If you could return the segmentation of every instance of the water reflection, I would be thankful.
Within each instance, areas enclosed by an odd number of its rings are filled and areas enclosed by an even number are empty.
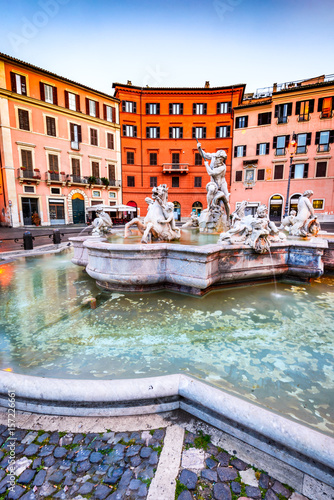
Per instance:
[[[104,378],[125,378],[183,372],[267,406],[326,432],[334,431],[332,393],[334,385],[333,362],[333,319],[334,277],[320,278],[310,285],[277,284],[277,291],[270,285],[228,289],[212,293],[200,299],[166,292],[143,294],[102,293],[92,280],[78,267],[71,264],[69,254],[23,260],[0,266],[1,299],[0,308],[0,365],[2,369],[10,367],[14,372],[54,377]],[[97,307],[94,311],[81,303],[86,296],[97,297]]]

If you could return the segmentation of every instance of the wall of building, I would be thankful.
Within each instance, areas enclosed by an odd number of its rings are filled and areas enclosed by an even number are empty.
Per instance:
[[[3,185],[3,194],[0,220],[1,224],[9,224],[5,214],[10,212],[12,226],[21,226],[30,222],[24,216],[24,205],[31,199],[32,207],[36,207],[43,226],[62,222],[54,218],[55,207],[50,208],[50,203],[54,205],[63,201],[65,223],[77,222],[73,219],[72,193],[84,202],[85,207],[98,203],[111,204],[122,203],[121,186],[121,157],[118,101],[114,98],[48,73],[24,63],[20,64],[10,58],[0,57],[1,64],[0,69],[0,106],[1,114],[0,133]],[[44,102],[40,86],[45,84],[57,88],[57,103]],[[34,176],[27,178],[28,173],[22,168],[22,151],[31,151]],[[26,86],[26,96],[13,88],[11,73],[25,78]],[[73,148],[71,140],[71,124],[81,127],[82,139],[78,146]],[[75,94],[80,101],[80,107],[76,110],[68,109],[65,96],[67,92]],[[87,113],[86,102],[87,98],[99,104],[99,116],[91,116]],[[27,111],[29,118],[29,130],[21,130],[19,120],[19,110]],[[115,167],[115,178],[108,187],[102,183],[101,178],[109,178],[108,164]],[[58,160],[58,175],[50,174],[50,162],[49,155],[57,156]],[[46,120],[47,116],[55,119],[56,135],[48,135]],[[105,105],[115,109],[114,122],[106,120],[104,114]],[[77,176],[73,177],[72,158],[78,159],[80,166],[80,183]],[[89,182],[89,177],[93,176],[92,161],[100,166],[96,182]],[[97,131],[98,145],[91,145],[91,128]],[[112,134],[114,138],[113,150],[108,147],[107,134]]]
[[[120,109],[120,114],[122,141],[122,171],[123,197],[124,203],[135,202],[141,215],[146,215],[147,207],[145,199],[152,194],[151,177],[156,178],[157,184],[167,184],[169,191],[168,200],[181,204],[181,217],[188,217],[196,202],[206,209],[206,188],[209,178],[204,165],[195,165],[195,153],[198,152],[196,140],[192,136],[193,127],[206,127],[206,138],[199,139],[203,148],[208,152],[215,152],[220,149],[224,149],[227,154],[227,170],[226,179],[230,186],[230,179],[232,151],[233,117],[233,108],[241,102],[244,86],[213,89],[209,88],[197,89],[164,89],[140,88],[129,85],[114,84],[115,90],[115,96],[121,100]],[[216,138],[216,126],[230,126],[230,136],[225,138]],[[230,113],[217,114],[217,106],[218,102],[232,102]],[[160,137],[152,139],[146,137],[146,127],[160,127]],[[183,137],[175,139],[169,137],[169,127],[183,127]],[[136,102],[136,113],[122,111],[122,101]],[[123,127],[128,125],[137,127],[137,137],[129,137],[123,134]],[[206,103],[206,114],[193,114],[193,103]],[[183,114],[170,114],[169,106],[173,103],[181,103],[183,107]],[[158,103],[160,108],[159,114],[146,114],[146,106],[151,103]],[[173,153],[179,153],[180,170],[171,167],[173,160]],[[150,165],[150,153],[157,153],[157,165]],[[134,153],[134,164],[127,164],[127,152]],[[135,186],[128,186],[128,176],[134,177]],[[173,177],[179,177],[179,187],[173,187]],[[201,187],[195,185],[195,178],[201,178]]]

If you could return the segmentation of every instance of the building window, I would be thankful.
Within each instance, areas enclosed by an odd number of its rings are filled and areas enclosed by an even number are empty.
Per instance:
[[[314,199],[313,202],[313,208],[316,210],[323,210],[324,206],[324,200],[322,199]]]
[[[26,77],[12,72],[10,73],[11,79],[11,85],[12,91],[22,95],[27,95]]]
[[[195,165],[202,165],[202,158],[201,154],[196,152],[195,155]]]
[[[131,125],[123,125],[123,136],[130,137],[137,137],[137,126]]]
[[[122,101],[122,110],[123,112],[132,113],[136,113],[136,102],[128,101]]]
[[[30,131],[29,120],[29,112],[26,110],[18,109],[19,127],[22,130]]]
[[[321,112],[320,117],[321,118],[330,118],[332,117],[333,103],[333,97],[325,97],[323,98],[319,98],[318,103],[318,112]]]
[[[51,190],[51,194],[56,195],[60,195],[61,193],[61,192],[60,188],[56,187],[51,187],[50,192]]]
[[[45,101],[45,102],[53,104],[57,104],[57,91],[56,87],[40,82],[40,88],[41,100]]]
[[[228,102],[223,102],[217,103],[217,114],[222,114],[231,113],[232,109],[232,102],[230,101]]]
[[[194,187],[200,187],[198,188],[202,187],[202,177],[195,177],[194,180]]]
[[[128,150],[127,155],[127,164],[134,164],[134,152],[129,152]]]
[[[96,190],[93,190],[92,192],[92,196],[95,197],[101,197],[101,192]]]
[[[94,162],[96,161],[92,162],[92,176],[96,178],[94,179],[98,179],[100,176],[99,169],[100,171],[99,166],[99,162]]]
[[[149,159],[150,165],[157,165],[157,153],[150,153],[149,155]]]
[[[55,118],[46,116],[46,127],[47,135],[56,137],[56,122]]]
[[[104,110],[104,119],[109,122],[116,123],[116,111],[115,107],[109,106],[104,104],[103,108]]]
[[[173,164],[177,164],[177,166],[180,162],[180,154],[178,153],[172,153],[172,162]]]
[[[35,190],[35,186],[29,186],[25,185],[23,186],[24,190],[24,193],[33,193],[37,192]],[[52,193],[52,189],[51,187],[51,191]]]
[[[31,175],[33,172],[33,166],[32,155],[32,151],[28,150],[21,150],[21,164],[27,171],[31,172]]]
[[[285,136],[286,135],[282,136],[275,136],[273,139],[273,148],[276,150],[275,153],[276,156],[284,156],[286,153],[286,148],[288,147],[289,143],[290,136],[289,135]]]
[[[49,164],[49,170],[52,172],[50,173],[57,174],[59,171],[59,167],[58,156],[53,154],[49,154],[48,156]]]
[[[80,111],[80,96],[76,94],[66,91],[65,92],[65,107],[71,110],[76,111]]]
[[[179,186],[179,177],[172,177],[172,188],[178,188]]]
[[[291,179],[298,179],[307,178],[308,176],[308,168],[309,164],[307,163],[303,164],[296,164],[292,165],[291,170]]]
[[[99,103],[93,100],[86,98],[86,114],[93,117],[99,118]]]
[[[156,176],[152,176],[151,178],[150,176],[150,186],[151,188],[156,187],[157,187],[157,178]]]
[[[169,127],[169,138],[177,139],[182,138],[183,138],[183,127]]]
[[[265,177],[265,169],[258,169],[257,174],[257,180],[260,181],[264,181]]]
[[[169,114],[172,115],[182,115],[183,113],[183,103],[170,103],[169,106]]]
[[[310,100],[300,101],[296,103],[296,115],[298,115],[298,121],[308,121],[310,118],[310,114],[313,113],[314,109],[314,99]]]
[[[329,144],[334,142],[334,130],[330,130],[332,131],[326,131],[316,132],[316,135],[315,144],[318,145],[317,151],[320,152],[327,152],[331,149],[330,148]]]
[[[326,177],[327,166],[327,162],[317,162],[316,167],[316,177]]]
[[[225,138],[230,137],[230,126],[217,126],[216,129],[216,138]]]
[[[269,143],[259,143],[261,144],[257,144],[256,149],[256,155],[265,155],[269,154],[269,147],[270,147]]]
[[[79,145],[82,141],[81,126],[80,126],[76,124],[70,123],[70,130],[71,144],[71,148],[74,149],[79,150]]]
[[[236,171],[235,174],[235,181],[237,182],[241,182],[242,180],[242,176],[243,172],[241,169],[240,171]]]
[[[277,118],[277,123],[280,124],[287,123],[288,121],[288,116],[291,116],[292,112],[292,103],[287,103],[283,104],[275,105],[275,118]]]
[[[77,158],[72,158],[72,162],[71,160],[72,166],[72,173],[73,181],[79,180],[80,178],[80,160]]]
[[[113,150],[114,150],[114,135],[110,133],[107,133],[107,148]]]
[[[296,154],[303,154],[307,152],[307,146],[311,144],[311,133],[304,133],[302,134],[298,134],[297,137],[297,143]]]
[[[153,139],[160,138],[160,127],[146,127],[146,138],[151,138]]]
[[[274,179],[283,179],[284,165],[275,165],[274,170]]]
[[[236,123],[235,128],[244,128],[248,127],[248,116],[241,116],[236,118]]]
[[[159,115],[160,113],[160,103],[146,103],[146,114],[151,115]]]
[[[116,170],[115,165],[111,164],[108,164],[108,179],[111,186],[115,186],[116,184]]]
[[[201,139],[206,138],[206,127],[193,127],[192,130],[192,138],[194,138]]]
[[[245,157],[246,155],[246,145],[242,145],[240,146],[235,146],[234,149],[234,157]]]
[[[259,113],[258,116],[258,126],[262,125],[266,125],[271,124],[271,112],[267,112],[263,113]]]
[[[91,127],[90,132],[90,144],[96,146],[98,146],[98,130],[96,129],[92,129]]]
[[[205,103],[193,103],[193,114],[196,115],[202,115],[207,114],[207,104]]]
[[[127,186],[130,187],[135,187],[135,177],[133,176],[127,176]]]

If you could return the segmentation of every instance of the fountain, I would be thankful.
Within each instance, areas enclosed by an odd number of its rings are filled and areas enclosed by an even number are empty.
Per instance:
[[[187,228],[176,228],[172,219],[166,185],[158,186],[147,200],[148,212],[144,220],[135,219],[127,227],[123,240],[101,212],[94,225],[96,236],[72,238],[74,253],[72,262],[64,255],[9,263],[0,277],[3,286],[0,318],[1,338],[1,367],[15,372],[0,372],[0,404],[5,405],[7,390],[16,390],[17,409],[65,415],[132,415],[171,411],[179,408],[204,420],[295,468],[299,473],[333,486],[332,473],[334,466],[333,421],[331,415],[332,368],[333,356],[329,349],[333,320],[333,277],[323,277],[324,269],[334,269],[334,248],[330,239],[315,237],[318,227],[314,214],[299,210],[278,229],[268,219],[266,206],[259,207],[256,216],[245,216],[246,201],[229,217],[228,196],[221,185],[216,191],[211,180],[208,184],[208,209],[201,221],[190,220]],[[189,245],[184,243],[190,235],[199,239],[213,238],[215,243]],[[236,284],[253,283],[251,294],[248,287],[229,288]],[[278,278],[275,290],[266,282]],[[169,290],[186,292],[182,295],[170,294]],[[135,224],[140,234],[139,239],[133,233]],[[156,291],[144,296],[141,291]],[[313,278],[312,284],[300,284]],[[217,221],[212,215],[220,212]]]

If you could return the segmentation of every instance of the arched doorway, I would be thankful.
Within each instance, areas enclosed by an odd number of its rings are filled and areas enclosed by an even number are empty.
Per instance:
[[[137,203],[133,201],[131,201],[127,202],[127,205],[135,208],[136,208],[136,211],[134,212],[130,212],[128,213],[128,217],[126,218],[131,219],[132,219],[136,217],[137,217]]]
[[[174,219],[180,221],[181,219],[181,206],[179,202],[175,201],[173,202],[174,206]]]
[[[273,195],[270,199],[269,217],[272,222],[281,221],[282,217],[283,203],[283,197],[280,195]]]
[[[192,213],[194,213],[195,212],[197,216],[199,216],[203,208],[203,206],[201,202],[196,201],[196,202],[193,203],[192,208]]]
[[[78,224],[85,223],[85,208],[84,197],[83,195],[79,193],[75,193],[72,197],[72,202],[73,222],[74,224]]]
[[[289,204],[289,214],[291,210],[296,210],[294,211],[298,212],[298,202],[301,195],[302,194],[296,193],[291,196]]]

